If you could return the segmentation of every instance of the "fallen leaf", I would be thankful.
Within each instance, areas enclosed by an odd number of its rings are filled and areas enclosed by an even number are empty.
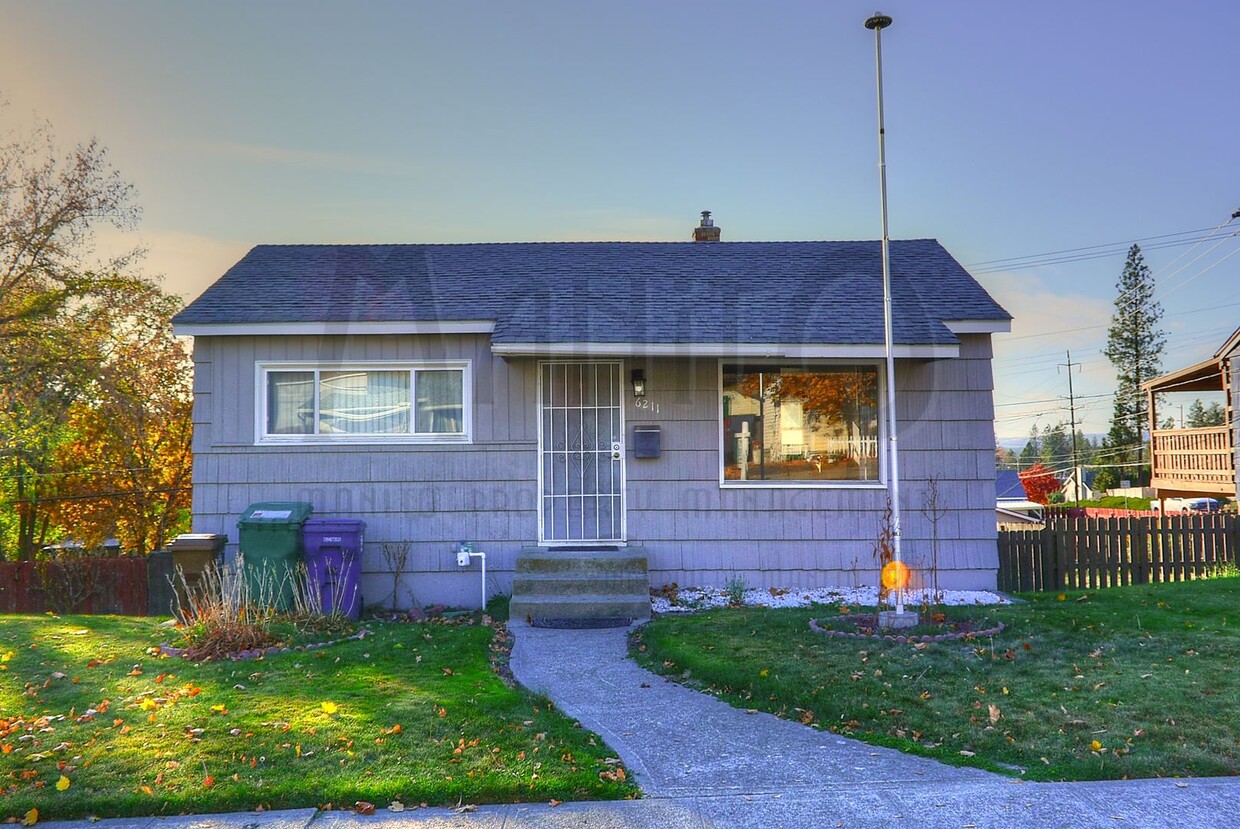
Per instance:
[[[215,782],[215,777],[208,775],[203,779],[202,784],[204,788],[210,788],[214,786]]]
[[[392,812],[397,812],[397,813],[405,811],[405,808],[404,804],[398,801],[394,801],[388,806],[388,810]]]
[[[56,790],[61,792],[65,791],[70,787],[71,783],[70,779],[66,776],[62,774],[55,785]]]
[[[990,723],[993,724],[997,723],[1001,716],[1001,711],[998,705],[993,704],[989,704],[988,709],[988,714]]]
[[[21,823],[22,826],[33,826],[38,822],[39,816],[39,812],[37,808],[32,808],[26,813],[24,818]]]
[[[561,804],[562,801],[554,799],[549,800],[549,806],[556,807]]]
[[[322,702],[320,705],[321,711],[328,715],[333,715],[339,712],[339,708],[334,702]]]
[[[376,811],[376,807],[373,803],[365,801],[357,801],[354,806],[354,810],[357,814],[364,815],[374,815]]]
[[[1091,741],[1090,746],[1090,750],[1094,752],[1100,752],[1104,746],[1096,739]]]

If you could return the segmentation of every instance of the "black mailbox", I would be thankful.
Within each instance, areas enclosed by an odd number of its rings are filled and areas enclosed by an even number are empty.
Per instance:
[[[645,424],[633,426],[634,458],[658,458],[661,453],[661,426]]]

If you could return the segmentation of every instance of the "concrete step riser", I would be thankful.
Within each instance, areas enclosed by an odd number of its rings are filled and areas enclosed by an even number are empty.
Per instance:
[[[551,597],[513,599],[510,605],[510,616],[515,619],[538,618],[555,619],[610,618],[622,618],[647,619],[650,614],[650,600],[611,600],[605,596],[593,596],[591,597],[574,597],[570,601],[556,600]]]
[[[649,596],[649,581],[646,575],[605,576],[577,576],[562,574],[518,575],[514,577],[512,591],[513,597],[543,595],[557,596],[590,594],[607,595],[622,595],[634,598]]]
[[[516,559],[516,573],[521,574],[527,573],[618,574],[628,573],[644,575],[647,571],[647,560],[645,556],[603,557],[544,556],[530,556],[522,555]]]

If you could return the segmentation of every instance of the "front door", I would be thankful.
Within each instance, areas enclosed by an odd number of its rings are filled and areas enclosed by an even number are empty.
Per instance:
[[[579,544],[586,545],[617,544],[625,540],[623,415],[621,377],[623,368],[619,362],[543,362],[539,370],[540,427],[539,435],[541,511],[540,516],[540,543],[551,545]]]

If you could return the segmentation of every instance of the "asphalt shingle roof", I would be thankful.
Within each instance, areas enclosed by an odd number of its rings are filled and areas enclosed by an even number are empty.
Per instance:
[[[184,325],[290,322],[433,321],[495,320],[495,343],[620,342],[671,343],[804,343],[869,344],[883,341],[880,244],[874,240],[857,242],[541,243],[257,246],[174,319]],[[894,340],[902,344],[954,344],[956,340],[942,320],[1007,320],[1011,318],[936,240],[892,241],[891,246]]]

